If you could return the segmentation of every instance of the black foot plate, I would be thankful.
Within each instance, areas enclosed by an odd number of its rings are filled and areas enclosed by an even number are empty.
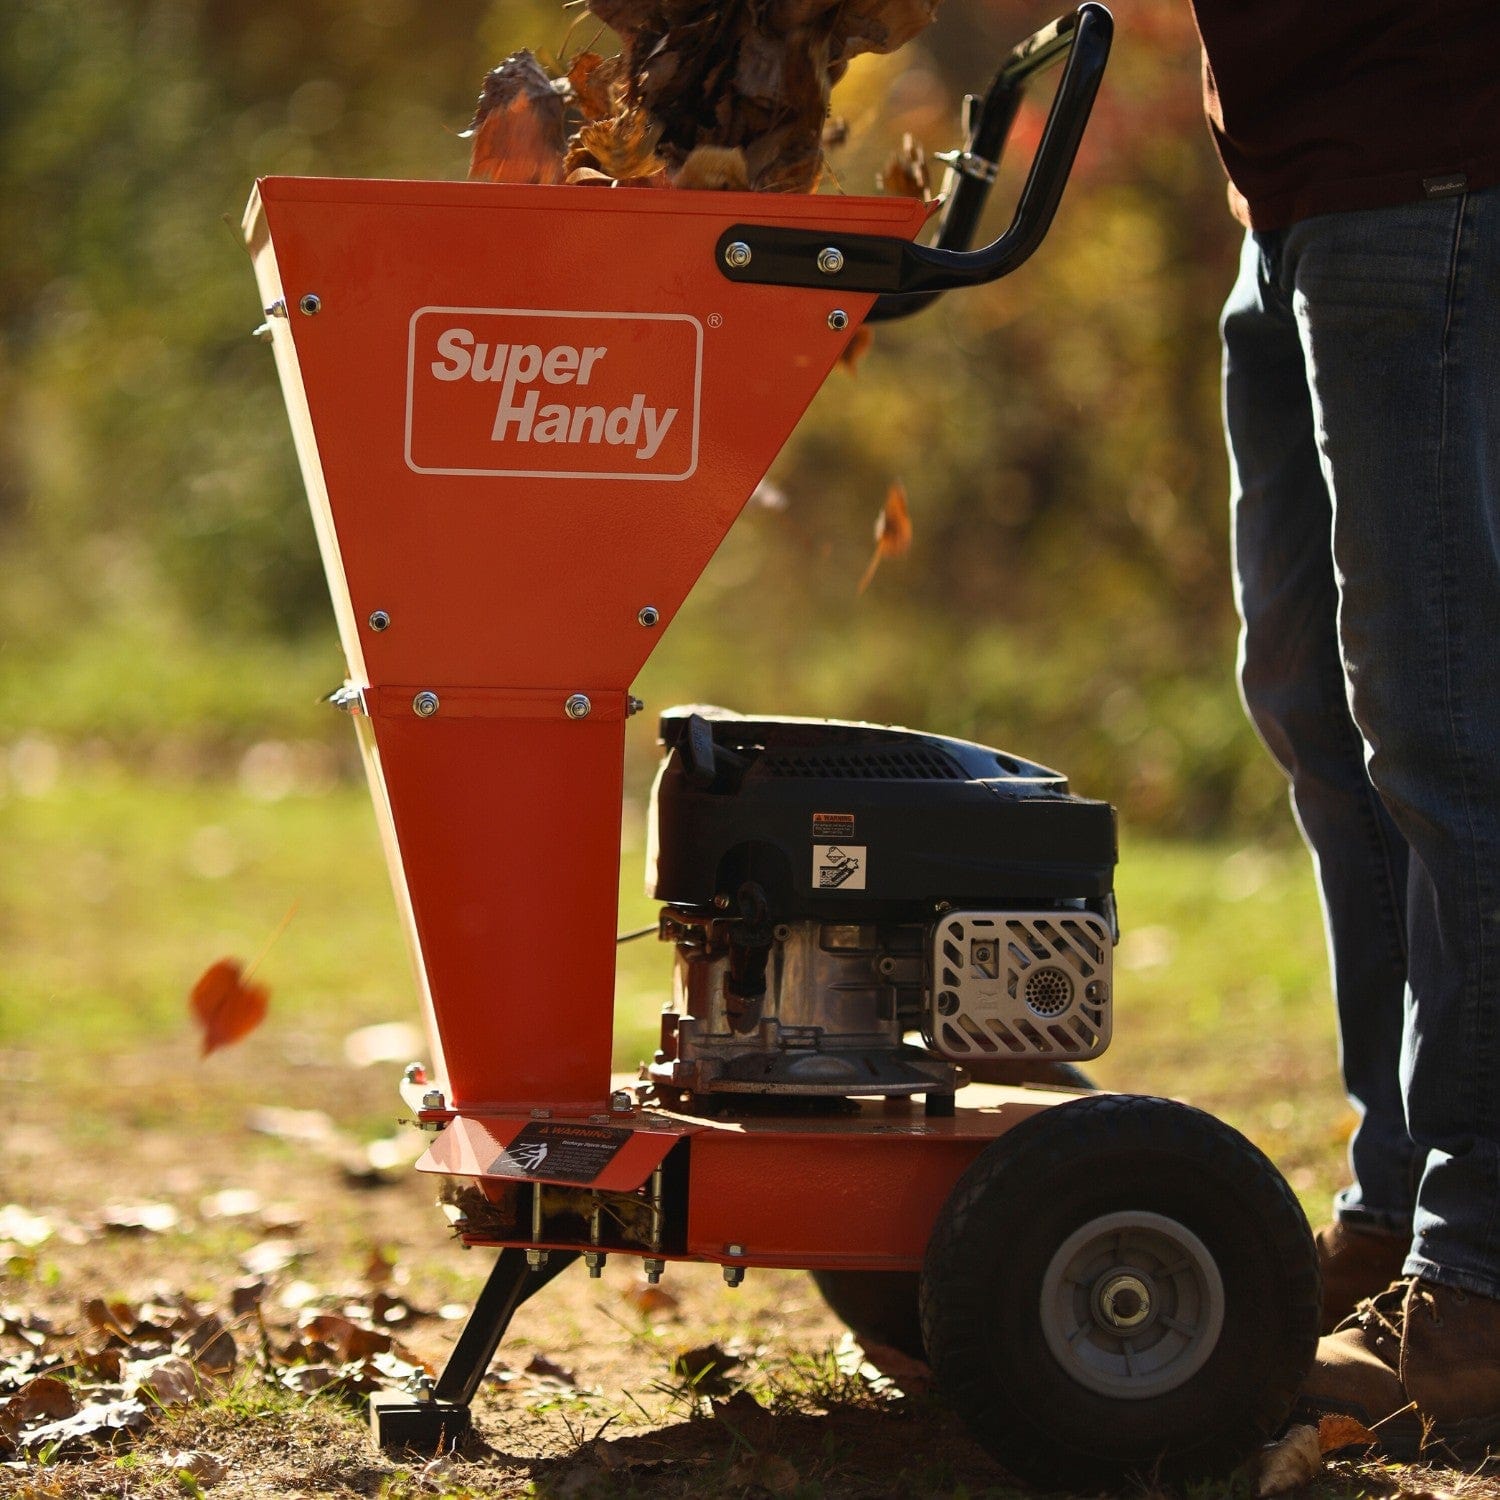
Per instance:
[[[372,1394],[369,1405],[369,1418],[375,1443],[382,1451],[413,1450],[431,1454],[450,1451],[458,1446],[471,1428],[470,1408],[466,1405],[434,1400],[417,1400],[406,1392],[386,1391]]]

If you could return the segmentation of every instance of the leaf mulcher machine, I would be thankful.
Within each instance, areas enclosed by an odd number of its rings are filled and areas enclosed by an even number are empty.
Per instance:
[[[929,207],[904,198],[275,178],[259,182],[245,224],[350,672],[336,700],[354,716],[429,1023],[432,1068],[409,1068],[403,1092],[434,1140],[418,1168],[460,1181],[464,1242],[498,1248],[496,1264],[442,1375],[423,1390],[376,1397],[372,1421],[382,1444],[434,1447],[462,1436],[479,1382],[517,1305],[571,1261],[632,1255],[655,1280],[671,1260],[719,1264],[731,1285],[758,1267],[805,1268],[855,1331],[928,1360],[944,1396],[1007,1469],[1036,1483],[1098,1486],[1142,1470],[1182,1476],[1222,1469],[1282,1423],[1314,1351],[1319,1281],[1306,1221],[1284,1182],[1257,1149],[1223,1124],[1178,1102],[1031,1085],[974,1086],[975,1107],[954,1106],[970,1078],[1070,1079],[1108,1044],[1113,1013],[1115,815],[1040,765],[975,744],[870,724],[674,709],[660,719],[664,755],[653,792],[648,880],[676,966],[659,1049],[637,1089],[612,1088],[610,1072],[624,733],[633,678],[860,323],[894,317],[1017,268],[1048,231],[1103,72],[1113,23],[1091,2],[1021,44],[968,112],[934,243],[915,244]],[[1060,57],[1067,63],[1010,228],[985,249],[967,249],[1025,84]]]

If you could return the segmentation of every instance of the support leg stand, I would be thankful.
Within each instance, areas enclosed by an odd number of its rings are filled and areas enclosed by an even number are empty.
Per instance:
[[[381,1450],[413,1449],[431,1454],[455,1449],[470,1430],[470,1404],[518,1306],[578,1258],[574,1252],[552,1252],[545,1267],[533,1271],[523,1249],[502,1249],[436,1385],[419,1399],[404,1391],[379,1392],[371,1397],[369,1414],[374,1441]]]

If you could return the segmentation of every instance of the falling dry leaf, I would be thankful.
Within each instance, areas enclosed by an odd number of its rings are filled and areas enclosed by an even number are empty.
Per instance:
[[[564,127],[565,108],[562,97],[531,51],[523,49],[511,55],[484,78],[475,114],[464,136],[472,141],[469,179],[495,182],[553,184],[563,181]]]
[[[664,1287],[644,1282],[630,1288],[625,1294],[625,1298],[641,1316],[647,1318],[668,1317],[675,1318],[681,1315],[679,1299]]]
[[[1278,1441],[1262,1449],[1258,1459],[1254,1493],[1260,1500],[1298,1488],[1308,1483],[1323,1471],[1323,1461],[1317,1429],[1309,1426],[1294,1426]]]
[[[713,145],[700,145],[695,147],[672,178],[673,185],[681,189],[727,190],[749,190],[747,158],[742,148]]]
[[[889,157],[878,179],[878,185],[887,193],[915,198],[927,202],[930,198],[930,182],[924,149],[909,132],[903,135],[900,148]]]
[[[1377,1445],[1379,1441],[1377,1434],[1353,1417],[1345,1415],[1326,1415],[1320,1419],[1317,1430],[1319,1449],[1325,1455],[1345,1448],[1357,1446],[1366,1448]]]
[[[269,993],[264,985],[250,982],[239,960],[226,957],[209,966],[193,986],[190,997],[192,1011],[203,1033],[200,1055],[205,1057],[217,1049],[241,1040],[261,1024],[267,1012]]]
[[[861,325],[850,337],[839,357],[839,363],[852,375],[857,373],[858,364],[868,352],[873,343],[874,337],[873,330],[867,325]]]
[[[620,61],[619,57],[607,59],[592,51],[586,51],[575,58],[568,70],[567,77],[573,97],[585,119],[598,120],[610,115],[614,108],[614,86],[620,75]]]
[[[864,594],[883,559],[904,557],[909,550],[912,539],[912,528],[904,485],[897,481],[891,484],[875,525],[875,549],[870,563],[858,586],[857,593]]]

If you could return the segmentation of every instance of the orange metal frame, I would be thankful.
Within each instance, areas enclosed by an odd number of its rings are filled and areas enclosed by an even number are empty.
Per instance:
[[[372,794],[423,994],[449,1124],[423,1166],[485,1177],[484,1144],[496,1151],[535,1110],[566,1118],[605,1110],[609,1093],[624,726],[632,680],[868,310],[872,295],[733,283],[717,271],[715,241],[737,221],[911,238],[929,213],[915,200],[342,180],[264,178],[244,221],[340,629]],[[772,1264],[914,1264],[951,1181],[985,1141],[1047,1100],[1031,1093],[951,1121],[924,1121],[908,1104],[871,1106],[853,1120],[811,1129],[780,1120],[733,1125],[652,1115],[634,1121],[644,1135],[693,1134],[689,1253],[719,1259],[730,1241],[756,1247],[749,1261]]]

